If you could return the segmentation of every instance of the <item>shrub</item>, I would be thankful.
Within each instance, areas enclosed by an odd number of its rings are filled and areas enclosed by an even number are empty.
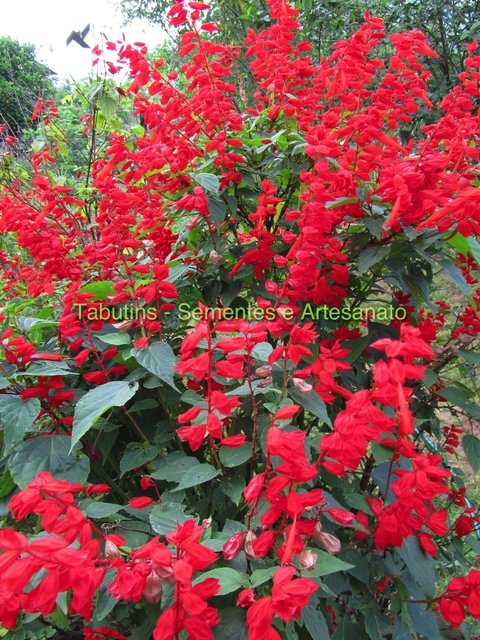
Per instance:
[[[69,143],[58,130],[58,108],[48,102],[36,105],[46,133],[31,153],[31,171],[4,156],[0,198],[3,292],[0,416],[3,426],[3,497],[9,500],[0,539],[0,619],[7,637],[152,638],[156,640],[374,638],[440,638],[437,610],[453,628],[480,617],[477,518],[454,462],[461,443],[474,472],[480,467],[479,442],[475,430],[480,293],[478,286],[480,218],[478,80],[480,60],[473,43],[458,85],[441,103],[444,116],[424,129],[422,139],[402,144],[398,128],[429,102],[423,58],[435,55],[420,31],[390,35],[394,53],[388,61],[373,57],[384,36],[382,21],[367,14],[359,30],[314,67],[294,9],[283,0],[270,0],[271,25],[260,33],[249,32],[245,44],[258,90],[249,104],[234,65],[240,49],[221,42],[215,23],[202,22],[203,2],[174,4],[169,18],[181,31],[181,70],[162,73],[162,60],[150,61],[142,44],[108,43],[106,63],[114,79],[101,83],[101,97],[81,125],[87,151],[85,166],[73,172],[66,161]],[[129,103],[139,123],[118,120],[116,110]],[[129,71],[128,86],[114,86],[120,70]],[[98,144],[98,129],[111,132],[106,145]],[[450,300],[439,299],[440,286],[449,291]]]

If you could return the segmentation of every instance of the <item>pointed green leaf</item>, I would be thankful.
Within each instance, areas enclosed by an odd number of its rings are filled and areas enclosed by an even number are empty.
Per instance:
[[[142,443],[128,443],[125,449],[125,451],[120,461],[120,478],[127,472],[138,467],[140,467],[148,463],[156,458],[158,454],[158,449],[151,445],[144,446]]]
[[[157,376],[161,380],[166,383],[174,389],[178,391],[175,385],[173,376],[176,364],[176,358],[171,346],[164,342],[159,341],[141,349],[131,349],[131,356],[136,359],[138,363],[150,372]]]
[[[207,173],[200,173],[193,175],[194,180],[206,191],[214,193],[218,193],[220,184],[219,178],[215,174]]]
[[[169,482],[174,482],[179,483],[184,475],[194,466],[198,465],[199,463],[197,459],[191,456],[186,456],[181,452],[173,452],[165,456],[159,463],[158,461],[155,471],[151,475],[152,478]]]
[[[91,390],[84,395],[77,404],[74,415],[74,419],[72,435],[72,449],[84,434],[88,432],[95,422],[104,412],[113,407],[120,407],[125,405],[135,394],[138,389],[138,382],[114,381],[99,386]]]
[[[185,514],[181,505],[176,503],[167,503],[169,502],[156,505],[151,510],[149,518],[153,530],[158,534],[165,535],[175,530],[178,524],[182,524],[188,518]]]
[[[289,389],[288,394],[294,401],[304,407],[304,408],[315,416],[321,419],[323,423],[332,426],[332,424],[327,412],[325,403],[316,391],[312,391],[308,393],[303,393],[295,389]]]
[[[377,245],[366,249],[361,252],[359,258],[359,266],[358,271],[360,275],[367,272],[370,267],[379,262],[386,256],[389,251],[389,247],[384,245]]]
[[[465,454],[470,465],[476,474],[480,469],[480,439],[476,436],[468,434],[463,436],[462,440],[462,444]]]
[[[24,400],[18,395],[5,394],[0,397],[0,421],[4,430],[4,445],[5,443],[4,455],[8,455],[15,445],[22,441],[26,433],[32,428],[33,424],[39,413],[41,408],[40,400],[37,398],[32,398]]]
[[[252,448],[251,444],[247,443],[238,447],[220,447],[219,456],[222,463],[225,467],[234,467],[242,464],[251,458],[252,452]]]
[[[468,238],[468,243],[470,252],[473,257],[478,264],[480,265],[480,244],[478,240],[474,237],[473,236]]]
[[[342,571],[346,571],[353,568],[353,565],[323,551],[316,549],[315,552],[318,557],[315,568],[309,572],[309,576],[314,577],[319,577]]]
[[[36,477],[40,471],[48,471],[58,479],[67,479],[72,482],[85,483],[88,477],[90,467],[88,457],[82,454],[70,453],[71,447],[71,439],[68,435],[43,435],[31,438],[17,445],[8,460],[8,466],[13,479],[19,487],[23,488]]]
[[[206,482],[214,478],[220,474],[220,470],[216,469],[209,464],[205,463],[196,465],[188,470],[183,476],[179,484],[172,492],[179,491],[183,489],[193,487]]]
[[[451,281],[460,291],[466,295],[471,295],[471,290],[460,269],[450,260],[445,259],[440,261],[440,263],[444,269],[445,273]]]

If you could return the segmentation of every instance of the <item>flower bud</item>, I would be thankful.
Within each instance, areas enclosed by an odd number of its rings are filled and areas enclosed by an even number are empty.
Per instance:
[[[245,537],[245,541],[244,548],[246,555],[252,558],[256,556],[254,551],[253,544],[257,537],[253,532],[254,531],[248,531]]]
[[[162,585],[161,580],[157,573],[153,569],[147,577],[143,594],[145,600],[151,604],[157,604],[161,600],[162,592]]]
[[[317,554],[310,550],[303,550],[299,556],[300,568],[306,570],[312,570],[315,566],[318,558]]]
[[[273,377],[269,377],[262,380],[258,383],[258,388],[265,388],[271,385],[273,381]]]
[[[119,548],[118,547],[115,543],[108,539],[105,542],[104,553],[106,558],[110,560],[116,559],[121,557],[121,553]]]
[[[303,393],[308,393],[312,391],[313,387],[311,384],[300,378],[293,377],[292,381],[297,390]]]
[[[335,555],[339,553],[341,549],[341,544],[340,540],[333,535],[325,532],[321,532],[318,536],[318,542],[325,548],[328,553]]]
[[[225,263],[225,258],[219,254],[214,250],[212,250],[209,255],[210,261],[213,264],[217,265],[221,265]]]

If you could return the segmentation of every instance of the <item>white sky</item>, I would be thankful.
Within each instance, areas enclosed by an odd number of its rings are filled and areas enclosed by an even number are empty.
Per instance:
[[[149,49],[153,49],[164,40],[165,36],[160,26],[152,25],[145,21],[138,21],[123,28],[121,13],[115,0],[0,0],[0,36],[9,36],[21,42],[35,44],[37,53],[36,58],[45,63],[62,78],[68,79],[72,77],[76,80],[88,76],[92,69],[92,55],[90,50],[81,47],[73,41],[66,47],[66,40],[72,30],[81,31],[90,22],[90,31],[85,40],[91,47],[102,42],[101,32],[105,33],[110,40],[115,41],[121,38],[124,32],[127,42],[141,41],[146,43]]]

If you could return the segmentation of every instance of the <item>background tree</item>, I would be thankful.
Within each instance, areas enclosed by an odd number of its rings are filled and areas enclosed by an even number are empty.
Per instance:
[[[37,61],[35,57],[35,46],[28,44],[22,44],[8,37],[2,37],[0,41],[0,124],[5,124],[9,134],[18,136],[31,122],[31,113],[39,96],[48,97],[53,93],[54,87],[52,79],[53,72],[45,65]]]

